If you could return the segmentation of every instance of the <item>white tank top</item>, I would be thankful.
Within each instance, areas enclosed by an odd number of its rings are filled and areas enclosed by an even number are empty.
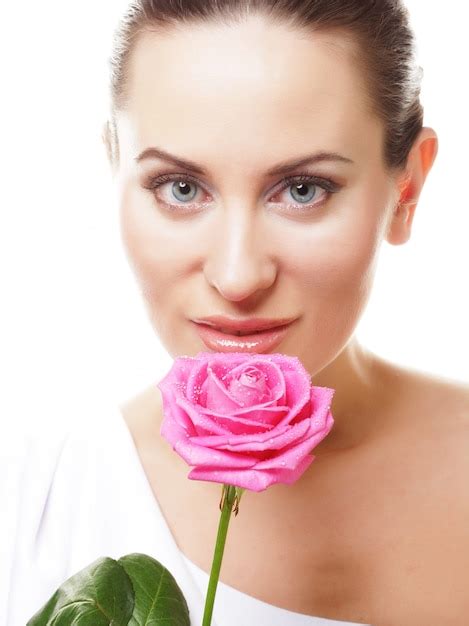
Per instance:
[[[0,544],[0,626],[23,626],[65,580],[101,556],[107,556],[117,559],[128,553],[141,552],[152,556],[170,570],[184,593],[189,607],[192,626],[201,626],[208,575],[193,563],[179,550],[152,491],[121,410],[118,406],[108,406],[101,410],[55,427],[45,425],[37,433],[13,437],[2,434],[0,477],[0,501],[2,505]],[[337,626],[354,624],[292,612],[263,602],[220,582],[217,587],[212,626]]]

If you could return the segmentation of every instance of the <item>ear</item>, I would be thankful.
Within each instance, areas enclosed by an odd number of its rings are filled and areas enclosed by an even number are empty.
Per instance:
[[[106,155],[112,171],[114,173],[117,165],[117,161],[115,139],[112,132],[111,127],[109,120],[106,120],[104,123],[101,136],[106,151]]]
[[[415,140],[409,155],[405,171],[398,177],[397,182],[399,190],[399,199],[391,217],[386,236],[386,240],[393,245],[399,245],[407,242],[410,237],[412,224],[417,204],[426,178],[432,166],[438,151],[438,139],[434,129],[424,126]]]

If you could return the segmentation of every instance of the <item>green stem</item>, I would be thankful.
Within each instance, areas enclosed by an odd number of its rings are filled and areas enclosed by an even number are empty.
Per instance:
[[[222,499],[225,495],[220,517],[217,536],[206,598],[202,626],[210,626],[211,622],[215,597],[221,566],[226,539],[231,514],[233,505],[237,496],[239,503],[240,495],[239,490],[235,486],[223,484]]]

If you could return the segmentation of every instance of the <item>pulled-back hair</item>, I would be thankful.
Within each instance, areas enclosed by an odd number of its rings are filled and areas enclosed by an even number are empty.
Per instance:
[[[420,99],[421,68],[416,64],[414,36],[410,26],[408,10],[399,0],[132,0],[114,32],[112,53],[109,58],[110,78],[109,91],[111,106],[111,113],[106,132],[111,159],[119,161],[119,154],[115,118],[116,112],[125,110],[128,100],[130,58],[139,35],[145,32],[162,32],[190,24],[208,24],[212,23],[235,24],[254,14],[268,17],[272,20],[308,32],[338,29],[358,44],[360,68],[366,80],[368,98],[374,112],[384,123],[383,161],[390,170],[399,169],[405,166],[412,145],[423,125],[423,110]]]

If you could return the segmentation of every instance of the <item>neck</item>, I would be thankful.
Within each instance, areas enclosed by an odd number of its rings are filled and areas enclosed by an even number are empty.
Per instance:
[[[385,366],[383,361],[360,345],[354,336],[341,353],[321,371],[312,377],[312,384],[316,386],[325,386],[336,390],[331,405],[331,410],[334,420],[334,425],[328,436],[315,448],[313,453],[317,456],[359,446],[363,442],[380,427],[379,416],[383,414],[382,407],[389,405],[389,393],[388,386],[384,384]]]

